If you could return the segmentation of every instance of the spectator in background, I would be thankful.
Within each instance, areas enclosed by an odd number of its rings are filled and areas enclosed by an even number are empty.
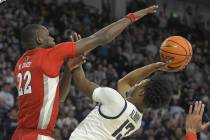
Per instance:
[[[61,136],[62,140],[69,140],[70,134],[70,130],[69,132],[68,126],[64,125],[61,131]]]
[[[3,106],[5,109],[9,109],[14,106],[14,98],[12,94],[11,93],[12,87],[10,86],[13,86],[9,83],[4,83],[3,86],[3,90],[0,91],[0,96],[1,104],[3,104]]]
[[[6,118],[3,123],[4,128],[7,130],[6,133],[5,139],[10,140],[13,133],[17,126],[17,108],[13,107],[14,108],[11,108],[7,114]]]

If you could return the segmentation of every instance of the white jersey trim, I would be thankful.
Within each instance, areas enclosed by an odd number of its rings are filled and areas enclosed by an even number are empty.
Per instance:
[[[55,139],[48,136],[40,135],[38,135],[37,140],[55,140]]]
[[[54,101],[56,94],[57,87],[59,82],[59,76],[55,77],[56,78],[51,78],[45,75],[43,75],[44,81],[44,98],[40,113],[39,117],[38,128],[39,129],[47,129],[48,126],[51,118],[54,102]]]
[[[123,109],[118,115],[113,117],[109,116],[103,114],[100,108],[102,104],[100,104],[98,108],[99,114],[103,117],[107,119],[117,119],[118,118],[123,114],[127,107],[127,102],[124,98],[125,102],[125,104]]]

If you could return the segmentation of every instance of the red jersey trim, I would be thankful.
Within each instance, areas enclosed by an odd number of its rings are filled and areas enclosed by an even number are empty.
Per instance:
[[[195,133],[191,132],[187,132],[186,135],[186,140],[197,140],[197,137]]]

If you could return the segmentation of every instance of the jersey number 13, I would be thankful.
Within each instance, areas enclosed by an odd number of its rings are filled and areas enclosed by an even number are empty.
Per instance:
[[[114,137],[118,140],[119,140],[124,136],[125,136],[131,132],[131,131],[135,129],[135,126],[130,122],[128,121],[130,120],[126,120],[112,135]],[[123,136],[122,131],[125,127],[126,131],[126,132]]]

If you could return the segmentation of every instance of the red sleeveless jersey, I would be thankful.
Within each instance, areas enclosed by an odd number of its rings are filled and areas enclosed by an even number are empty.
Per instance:
[[[16,86],[18,90],[19,111],[18,116],[18,128],[23,129],[32,129],[41,130],[42,132],[51,133],[55,125],[58,113],[59,103],[59,77],[60,69],[63,63],[66,58],[76,56],[76,44],[72,42],[66,42],[57,45],[52,48],[36,48],[28,51],[24,53],[18,61],[15,68],[15,75]]]

